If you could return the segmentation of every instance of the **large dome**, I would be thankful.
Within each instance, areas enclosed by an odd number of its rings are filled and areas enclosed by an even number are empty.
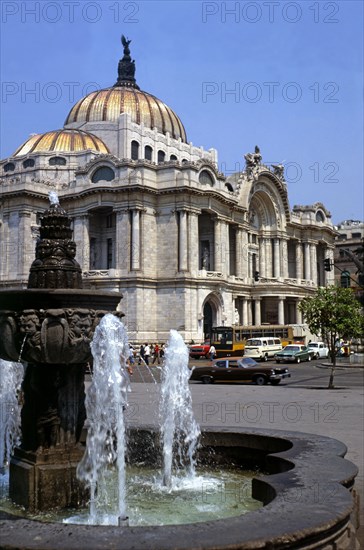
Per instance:
[[[93,150],[104,154],[108,154],[109,150],[102,140],[91,133],[75,129],[62,129],[60,130],[50,131],[43,134],[37,134],[33,135],[17,149],[12,156],[22,156],[30,153],[47,152],[79,152],[87,150]]]
[[[117,122],[120,115],[126,113],[130,115],[133,122],[137,124],[142,124],[151,129],[155,128],[163,134],[169,133],[173,139],[180,139],[187,143],[186,133],[183,124],[175,112],[159,99],[148,93],[141,91],[135,80],[135,61],[131,58],[129,45],[131,41],[122,36],[121,40],[124,50],[124,54],[118,65],[118,78],[114,86],[93,92],[80,100],[71,110],[65,122],[65,126],[74,123],[81,123],[105,121]]]
[[[174,111],[153,95],[142,91],[135,87],[125,86],[121,85],[100,90],[91,93],[79,101],[71,110],[65,122],[65,126],[72,123],[80,123],[102,121],[109,121],[116,122],[121,114],[126,113],[130,115],[133,122],[139,124],[144,123],[146,127],[153,129],[155,127],[163,134],[170,133],[171,137],[176,139],[181,138],[182,142],[187,142],[186,132],[181,121]]]

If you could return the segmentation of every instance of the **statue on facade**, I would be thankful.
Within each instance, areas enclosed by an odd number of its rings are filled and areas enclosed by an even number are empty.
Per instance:
[[[202,268],[206,270],[209,270],[210,265],[210,255],[209,250],[207,246],[206,245],[203,249],[202,256]]]
[[[276,165],[272,164],[272,167],[274,171],[274,175],[275,175],[280,179],[284,181],[284,166],[285,165],[281,164]]]
[[[256,144],[254,153],[246,153],[244,156],[246,163],[246,172],[249,178],[250,177],[254,174],[254,172],[261,162],[262,158],[262,156],[260,152],[260,149]]]

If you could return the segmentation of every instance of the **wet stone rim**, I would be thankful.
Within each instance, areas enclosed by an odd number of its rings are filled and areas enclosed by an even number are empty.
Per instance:
[[[221,520],[183,525],[140,527],[114,527],[56,524],[48,524],[26,520],[0,512],[1,547],[5,549],[43,549],[72,550],[86,547],[90,550],[104,550],[108,548],[128,550],[135,549],[141,550],[188,549],[198,548],[211,549],[289,549],[326,547],[331,549],[338,541],[341,548],[355,548],[355,534],[351,518],[356,512],[352,490],[358,470],[354,464],[344,459],[347,449],[340,441],[327,437],[288,431],[226,428],[210,427],[202,432],[202,449],[209,448],[227,460],[232,456],[247,455],[261,457],[261,466],[271,474],[257,477],[253,481],[253,497],[263,501],[264,507],[241,516]],[[136,440],[155,437],[155,429],[147,425],[131,430]]]

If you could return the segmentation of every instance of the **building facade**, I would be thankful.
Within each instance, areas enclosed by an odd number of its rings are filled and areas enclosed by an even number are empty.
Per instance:
[[[8,158],[0,162],[0,235],[1,253],[0,276],[2,287],[25,287],[38,233],[40,217],[48,205],[48,191],[57,191],[62,206],[73,219],[74,239],[77,245],[77,259],[82,268],[85,287],[122,291],[124,297],[121,304],[130,337],[135,340],[165,341],[171,328],[179,330],[186,341],[203,339],[212,326],[237,324],[248,325],[267,323],[302,323],[298,303],[321,285],[334,284],[334,273],[324,271],[324,258],[334,258],[335,231],[329,213],[322,203],[290,208],[283,166],[265,166],[258,147],[245,155],[245,170],[228,178],[218,171],[217,150],[197,148],[187,141],[186,132],[180,118],[158,98],[140,90],[135,80],[135,66],[130,56],[129,42],[124,39],[124,56],[119,62],[117,82],[114,86],[94,92],[83,98],[70,110],[63,128],[40,135],[33,135]]]

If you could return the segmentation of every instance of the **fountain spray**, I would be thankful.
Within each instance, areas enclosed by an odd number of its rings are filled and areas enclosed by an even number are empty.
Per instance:
[[[192,406],[192,400],[188,382],[191,373],[188,367],[188,361],[189,357],[188,350],[180,334],[175,330],[171,330],[165,356],[165,363],[162,370],[160,410],[161,422],[161,432],[163,443],[163,459],[164,463],[163,474],[163,484],[168,487],[172,487],[172,469],[173,463],[180,468],[187,469],[187,475],[195,476],[195,464],[194,455],[200,433],[200,429],[194,417]]]
[[[129,380],[126,368],[129,351],[129,347],[126,330],[122,322],[112,314],[107,314],[102,319],[95,332],[91,346],[93,358],[93,372],[91,384],[86,396],[86,410],[89,425],[85,453],[77,469],[77,476],[89,485],[91,494],[90,503],[90,524],[107,524],[115,522],[110,516],[117,515],[119,525],[127,524],[125,497],[125,431],[124,414],[127,404],[127,394],[129,390]],[[107,486],[110,470],[116,467],[118,476],[117,491],[117,510],[113,510],[109,499]]]

